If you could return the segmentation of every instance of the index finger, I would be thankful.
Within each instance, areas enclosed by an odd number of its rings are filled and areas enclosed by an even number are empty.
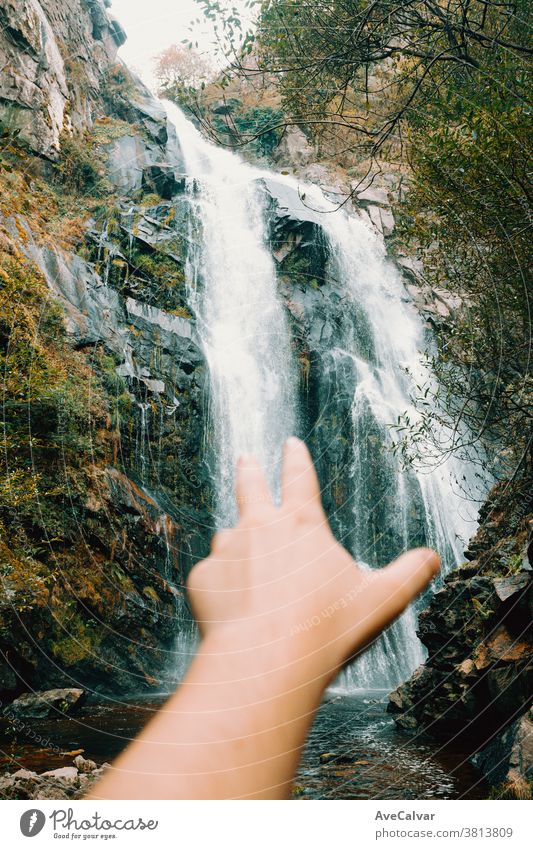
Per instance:
[[[291,509],[309,511],[320,511],[320,516],[324,516],[321,502],[319,482],[311,456],[304,442],[294,436],[287,440],[285,447],[282,477],[282,505]]]

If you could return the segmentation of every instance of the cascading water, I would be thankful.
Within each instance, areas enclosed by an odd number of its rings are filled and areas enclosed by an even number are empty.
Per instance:
[[[277,492],[282,448],[285,439],[296,430],[296,383],[291,361],[289,329],[277,288],[275,266],[266,243],[263,204],[254,169],[244,164],[238,157],[207,142],[175,106],[165,103],[169,116],[176,127],[189,178],[188,188],[194,213],[191,228],[191,248],[188,265],[189,299],[195,314],[210,373],[210,414],[213,436],[213,459],[217,504],[217,525],[228,526],[235,522],[234,479],[235,462],[240,454],[255,454],[266,472],[273,491]]]
[[[339,342],[345,345],[342,355],[350,357],[355,375],[355,390],[351,411],[354,438],[351,474],[354,493],[354,517],[350,548],[361,565],[372,568],[381,566],[400,552],[416,545],[428,545],[440,552],[444,573],[459,563],[466,543],[475,528],[475,507],[467,502],[458,482],[466,473],[451,459],[424,472],[412,468],[405,470],[392,448],[391,427],[406,410],[413,422],[418,418],[411,399],[413,387],[429,381],[421,355],[424,345],[422,320],[408,300],[400,275],[387,260],[383,244],[360,219],[340,212],[330,212],[335,208],[314,191],[309,200],[325,211],[323,224],[330,246],[330,274],[343,281],[349,305],[347,322]],[[416,614],[410,607],[370,649],[343,674],[343,684],[349,687],[390,687],[403,681],[424,659],[423,647],[415,635]]]
[[[274,492],[278,491],[281,448],[286,437],[298,430],[297,380],[289,327],[278,291],[274,261],[268,249],[268,228],[261,183],[269,174],[245,163],[236,155],[210,144],[173,104],[165,103],[170,120],[175,124],[186,167],[188,192],[192,209],[188,277],[190,307],[194,310],[210,373],[210,425],[218,526],[232,525],[236,516],[233,488],[234,465],[239,453],[255,453],[263,464]],[[422,321],[408,300],[399,274],[387,260],[382,242],[360,219],[334,207],[317,186],[305,186],[306,205],[321,213],[320,222],[329,244],[329,276],[342,284],[346,305],[337,338],[318,366],[325,374],[343,364],[340,374],[350,370],[354,392],[350,410],[353,450],[348,470],[352,492],[353,520],[344,541],[363,568],[377,568],[402,551],[416,544],[429,544],[440,552],[446,570],[456,565],[475,524],[455,483],[456,472],[450,460],[426,474],[402,467],[392,448],[390,425],[411,408],[411,389],[426,376],[420,352],[424,346]],[[416,635],[416,613],[411,608],[359,659],[341,676],[340,685],[349,688],[392,687],[406,678],[423,659],[423,649]],[[276,176],[276,182],[297,190],[294,179]]]

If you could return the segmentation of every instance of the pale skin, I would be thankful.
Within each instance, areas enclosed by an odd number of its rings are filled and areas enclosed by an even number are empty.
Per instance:
[[[91,793],[92,799],[287,799],[306,737],[325,689],[346,662],[386,628],[427,585],[439,570],[439,557],[429,549],[412,549],[384,568],[364,573],[333,536],[321,504],[319,484],[306,444],[294,438],[285,444],[281,506],[274,505],[262,470],[253,457],[241,458],[237,465],[236,492],[241,517],[236,527],[216,534],[210,556],[193,568],[188,583],[190,600],[203,638],[185,680],[133,743],[122,754]]]

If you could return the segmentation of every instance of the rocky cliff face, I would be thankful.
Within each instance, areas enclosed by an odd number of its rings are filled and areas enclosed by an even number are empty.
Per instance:
[[[186,293],[185,268],[193,229],[178,140],[159,102],[114,57],[122,36],[101,3],[10,2],[5,6],[1,45],[6,61],[1,78],[0,121],[12,140],[13,151],[1,163],[2,201],[0,205],[0,318],[2,367],[14,375],[6,403],[6,489],[0,492],[0,554],[2,625],[0,632],[0,698],[11,698],[23,690],[78,685],[101,692],[133,692],[172,684],[176,635],[189,616],[182,587],[192,563],[206,553],[212,532],[210,475],[202,448],[206,440],[206,368]],[[276,184],[262,186],[270,208],[272,242],[289,311],[293,321],[310,431],[324,394],[318,364],[341,317],[339,292],[322,290],[327,255],[319,224],[304,206],[282,196]],[[27,333],[22,340],[12,334],[12,298]],[[334,404],[323,421],[333,424]],[[43,373],[31,365],[42,361]]]
[[[429,652],[428,661],[413,674],[412,678],[391,694],[389,708],[400,728],[448,739],[458,736],[467,741],[477,765],[493,784],[501,785],[504,796],[530,798],[532,776],[530,703],[533,686],[531,621],[533,609],[533,524],[531,495],[527,481],[500,483],[491,493],[481,512],[481,524],[466,553],[467,560],[463,566],[449,575],[419,619],[419,636]]]
[[[209,474],[198,457],[203,438],[205,368],[192,318],[185,306],[186,211],[181,196],[179,147],[163,110],[146,89],[116,61],[116,50],[125,37],[100,0],[64,4],[53,0],[9,0],[0,11],[0,121],[10,148],[0,161],[0,325],[2,369],[13,378],[5,393],[6,462],[0,496],[0,603],[3,619],[0,635],[0,699],[25,690],[69,683],[102,691],[133,692],[172,681],[178,618],[189,618],[182,587],[191,563],[206,552],[211,531]]]
[[[0,123],[18,129],[36,154],[55,159],[59,153],[61,134],[70,130],[81,131],[91,127],[97,110],[102,82],[115,58],[118,47],[126,40],[118,22],[107,11],[108,3],[101,0],[75,0],[66,4],[60,0],[5,0],[0,10]]]

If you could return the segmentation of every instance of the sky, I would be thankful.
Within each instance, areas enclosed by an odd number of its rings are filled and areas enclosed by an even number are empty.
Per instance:
[[[190,37],[190,24],[198,18],[202,18],[199,6],[192,0],[113,0],[110,11],[120,22],[124,28],[128,37],[126,44],[120,49],[120,55],[132,70],[136,71],[151,88],[156,87],[153,73],[154,57],[173,43],[180,44],[182,40]],[[201,26],[194,29],[194,40],[198,40],[200,53],[212,50],[213,33],[204,21]],[[228,0],[228,5],[244,8],[244,0]]]

